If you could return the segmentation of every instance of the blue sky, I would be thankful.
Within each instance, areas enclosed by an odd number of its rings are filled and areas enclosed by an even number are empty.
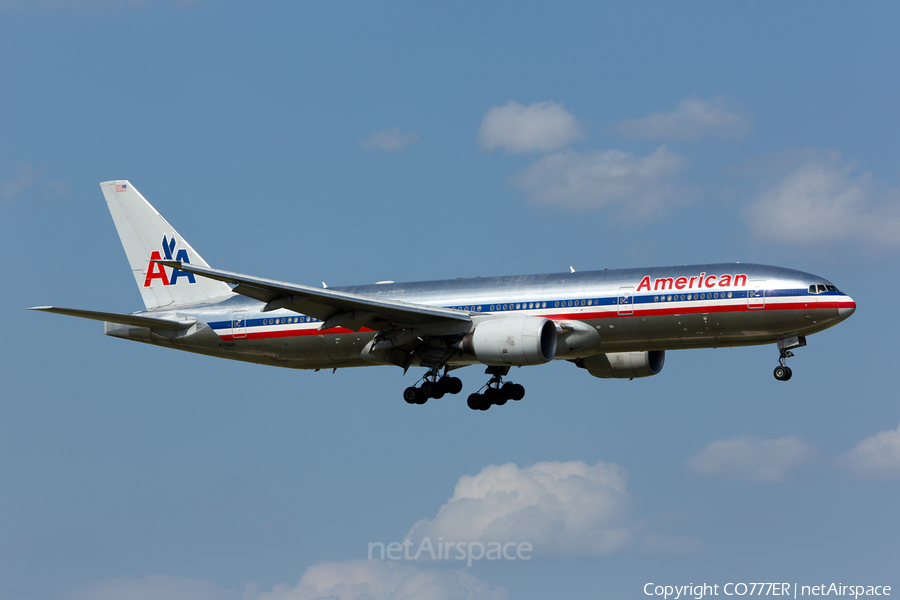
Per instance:
[[[86,0],[1,0],[0,19],[0,214],[4,223],[1,304],[7,318],[0,371],[0,599],[180,599],[451,598],[644,597],[643,586],[764,581],[898,586],[900,446],[895,316],[900,230],[898,7],[892,3],[583,3],[343,4]],[[142,308],[97,182],[128,178],[214,267],[308,284],[347,284],[727,261],[771,263],[825,276],[858,301],[856,315],[797,350],[790,383],[775,382],[776,347],[670,352],[659,376],[628,382],[595,379],[567,363],[520,369],[512,373],[528,390],[525,401],[483,413],[470,412],[460,396],[408,407],[399,394],[419,376],[387,367],[315,373],[233,363],[106,338],[97,323],[24,311],[43,304],[123,312]],[[368,561],[368,545],[426,536],[533,544],[529,561]],[[460,372],[467,389],[484,383],[479,368]]]

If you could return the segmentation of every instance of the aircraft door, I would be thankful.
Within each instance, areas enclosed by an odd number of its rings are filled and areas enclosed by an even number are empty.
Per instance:
[[[634,309],[633,303],[634,301],[634,287],[621,287],[619,289],[617,302],[618,314],[624,316],[633,315]]]
[[[748,291],[748,308],[753,309],[760,309],[765,307],[765,280],[750,280],[750,288]]]
[[[246,338],[246,311],[240,310],[242,311],[234,311],[232,317],[232,334],[234,339],[241,339]]]

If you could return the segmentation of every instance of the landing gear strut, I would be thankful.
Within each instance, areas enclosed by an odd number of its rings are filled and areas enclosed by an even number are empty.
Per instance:
[[[775,368],[774,373],[775,378],[780,381],[788,381],[792,376],[792,372],[790,368],[785,365],[786,359],[795,356],[791,351],[782,348],[780,351],[779,366]]]
[[[436,367],[429,370],[423,378],[421,385],[418,387],[412,386],[405,389],[403,393],[403,399],[409,404],[415,404],[422,405],[426,403],[429,398],[438,399],[442,397],[446,394],[458,394],[462,389],[462,381],[456,377],[449,377],[448,374],[449,369],[445,368],[443,376],[439,376],[439,368]]]
[[[502,377],[508,374],[509,367],[488,367],[484,373],[493,375],[488,383],[481,389],[485,390],[480,393],[476,392],[470,395],[467,400],[468,407],[473,410],[487,411],[492,405],[502,406],[509,400],[520,401],[524,396],[525,390],[522,385],[509,382],[503,383]]]
[[[778,338],[777,346],[780,352],[779,365],[774,371],[774,377],[780,381],[786,381],[791,379],[792,373],[791,369],[785,365],[786,359],[795,356],[789,349],[802,347],[807,345],[805,336],[794,334],[786,334]]]

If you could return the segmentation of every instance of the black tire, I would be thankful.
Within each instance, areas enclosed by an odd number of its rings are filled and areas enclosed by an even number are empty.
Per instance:
[[[483,396],[488,406],[496,404],[498,400],[502,397],[499,389],[489,387],[484,392]]]
[[[403,399],[409,404],[418,404],[420,393],[419,389],[415,387],[409,387],[404,390],[403,395]]]
[[[525,388],[520,384],[512,384],[511,389],[510,400],[518,401],[524,398],[525,392]]]
[[[470,394],[467,400],[467,405],[470,409],[475,410],[479,410],[481,405],[482,399],[481,395],[477,393],[472,393],[474,394]]]
[[[786,366],[787,367],[784,367],[785,372],[783,381],[785,381],[790,380],[792,376],[792,372],[790,368]]]
[[[461,392],[463,388],[463,384],[460,378],[454,377],[449,377],[448,380],[448,393],[453,394],[457,394]]]
[[[437,385],[429,381],[424,381],[420,389],[423,395],[427,398],[436,398],[435,394],[437,393]]]
[[[788,367],[779,366],[775,368],[773,375],[774,374],[775,379],[781,381],[786,381],[789,376],[787,375],[788,371]]]

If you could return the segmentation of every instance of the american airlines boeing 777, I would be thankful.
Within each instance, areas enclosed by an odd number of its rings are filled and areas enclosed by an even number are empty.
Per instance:
[[[421,384],[404,389],[403,398],[412,405],[462,391],[462,382],[449,372],[468,365],[484,364],[490,380],[468,398],[468,407],[480,411],[524,397],[524,386],[504,380],[512,366],[536,365],[564,359],[600,378],[634,378],[658,374],[663,368],[666,350],[776,344],[780,353],[774,377],[785,382],[793,374],[785,362],[795,349],[806,345],[806,337],[839,323],[855,312],[855,302],[824,278],[795,270],[752,264],[714,264],[402,283],[388,282],[341,288],[317,288],[212,269],[128,181],[100,183],[146,308],[130,315],[46,306],[32,309],[103,321],[106,335],[213,356],[282,367],[312,369],[383,365],[426,368]]]

